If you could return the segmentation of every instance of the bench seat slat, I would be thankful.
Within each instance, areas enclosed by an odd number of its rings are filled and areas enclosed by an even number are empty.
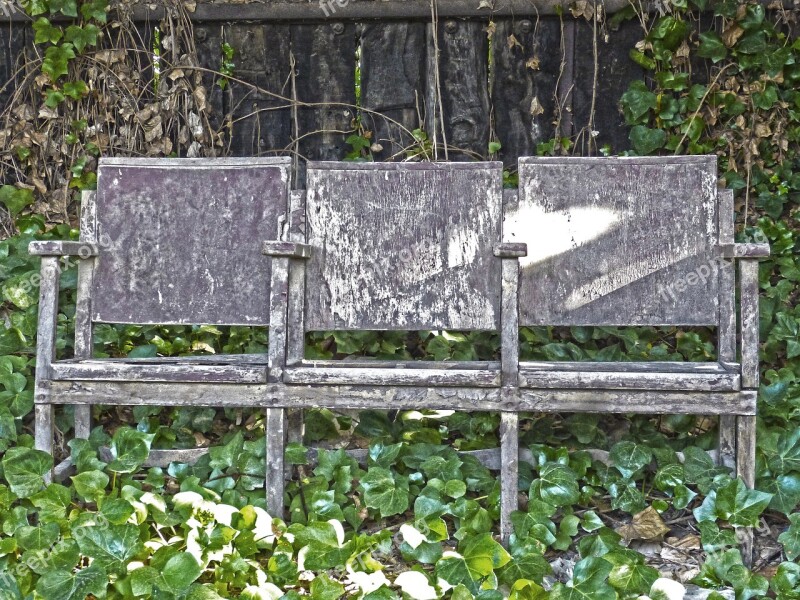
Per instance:
[[[500,385],[500,370],[456,369],[438,370],[421,368],[400,368],[396,369],[361,367],[322,368],[314,367],[286,368],[284,375],[284,381],[289,384],[365,385],[384,386],[438,386],[457,387],[462,386],[485,387],[496,387]]]
[[[249,363],[217,365],[197,363],[136,363],[116,361],[87,360],[66,363],[62,362],[52,364],[52,379],[57,380],[129,381],[146,382],[226,383],[247,384],[266,383],[266,363],[260,365]]]

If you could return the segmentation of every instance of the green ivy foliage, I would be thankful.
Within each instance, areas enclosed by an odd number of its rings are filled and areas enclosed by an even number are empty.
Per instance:
[[[151,598],[335,598],[578,599],[673,598],[684,586],[665,579],[614,530],[619,519],[648,510],[665,517],[692,514],[707,558],[693,582],[705,588],[733,587],[737,598],[800,598],[800,492],[800,333],[798,235],[800,177],[798,167],[800,47],[788,24],[756,3],[672,0],[670,11],[654,18],[630,57],[648,71],[644,80],[633,83],[620,100],[636,153],[717,153],[726,185],[737,192],[741,240],[769,240],[774,255],[761,266],[763,386],[760,390],[758,489],[749,490],[705,452],[714,444],[714,429],[699,430],[695,417],[632,418],[622,432],[608,433],[611,420],[585,415],[523,415],[521,442],[533,459],[521,465],[520,490],[526,502],[512,517],[513,533],[506,549],[493,537],[499,513],[498,478],[474,457],[456,452],[496,447],[499,415],[417,411],[338,415],[324,409],[307,413],[305,443],[340,441],[344,435],[368,450],[360,463],[341,449],[321,449],[312,465],[305,445],[291,444],[286,454],[295,476],[287,491],[288,519],[275,519],[265,512],[263,423],[257,411],[135,407],[130,428],[112,410],[97,414],[113,428],[96,427],[89,440],[71,440],[66,448],[76,473],[64,483],[43,484],[54,458],[35,450],[30,432],[36,326],[38,261],[26,255],[31,239],[76,239],[77,232],[62,224],[47,231],[43,217],[28,212],[35,199],[29,189],[16,185],[0,186],[0,199],[20,233],[0,243],[0,288],[6,321],[0,335],[0,596],[16,599]],[[707,330],[579,327],[522,329],[521,354],[531,360],[714,360],[713,332]],[[106,0],[24,0],[42,54],[43,102],[52,109],[89,94],[88,82],[70,79],[71,62],[97,45],[106,24]],[[319,332],[308,336],[309,358],[363,355],[396,359],[472,360],[497,358],[499,344],[495,334],[472,332]],[[102,326],[96,328],[95,353],[99,356],[167,356],[216,352],[265,353],[268,334],[259,328]],[[739,548],[743,527],[762,527],[764,515],[781,515],[787,520],[778,538],[785,558],[770,580],[744,566]],[[75,268],[63,265],[57,351],[62,359],[72,354]],[[215,442],[209,453],[194,465],[174,463],[163,469],[142,467],[151,448],[196,447],[198,440]],[[95,177],[80,156],[72,168],[72,189],[92,188]],[[551,562],[556,555],[575,558],[571,574],[555,581]],[[366,158],[368,137],[353,137],[354,158]],[[571,140],[552,140],[542,152],[566,152]],[[65,136],[78,136],[87,125],[77,121]],[[59,430],[69,432],[70,417],[59,413]],[[607,448],[606,462],[586,449]],[[694,19],[700,10],[714,12],[715,19]]]

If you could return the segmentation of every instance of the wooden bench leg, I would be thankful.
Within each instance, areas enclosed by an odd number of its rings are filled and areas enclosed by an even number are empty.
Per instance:
[[[502,543],[507,546],[512,531],[511,513],[518,509],[518,463],[519,457],[518,414],[513,412],[503,412],[501,416],[500,433],[501,455],[501,488],[500,511],[500,532]]]
[[[753,488],[755,483],[756,428],[756,416],[738,416],[737,421],[736,468],[737,476],[741,478],[748,487]],[[752,566],[754,558],[754,528],[747,528],[739,533],[741,551],[744,563],[748,567]]]
[[[737,425],[737,417],[734,415],[721,415],[719,419],[719,449],[718,464],[732,469],[736,471],[736,447]]]
[[[91,431],[91,405],[78,405],[74,407],[74,437],[80,439],[88,439]]]
[[[286,411],[282,409],[267,409],[265,425],[266,429],[266,492],[267,512],[273,517],[284,518],[284,491],[285,487],[284,456],[286,440]]]
[[[52,456],[54,443],[54,407],[50,404],[36,404],[35,409],[34,436],[36,449],[46,452]],[[45,482],[49,484],[52,480],[52,473],[45,475]]]

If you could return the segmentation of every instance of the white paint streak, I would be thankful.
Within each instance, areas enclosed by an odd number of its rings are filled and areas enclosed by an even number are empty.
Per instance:
[[[564,253],[597,238],[621,221],[621,215],[613,209],[596,207],[576,208],[560,211],[548,212],[541,206],[527,204],[519,206],[515,211],[508,211],[504,224],[505,239],[510,242],[522,242],[528,244],[528,256],[519,260],[523,268]]]

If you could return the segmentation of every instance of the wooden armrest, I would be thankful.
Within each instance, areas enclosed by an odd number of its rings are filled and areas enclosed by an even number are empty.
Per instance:
[[[80,258],[88,258],[99,255],[97,245],[93,243],[73,241],[34,241],[29,244],[29,254],[37,256],[76,256]]]
[[[762,258],[770,256],[770,245],[767,243],[735,243],[733,244],[725,244],[720,246],[721,255],[725,258]]]
[[[494,245],[494,256],[502,258],[518,258],[527,256],[527,244],[523,243],[499,243]]]
[[[262,250],[263,254],[270,256],[276,256],[296,258],[309,258],[311,255],[311,246],[301,243],[281,241],[265,241]]]

